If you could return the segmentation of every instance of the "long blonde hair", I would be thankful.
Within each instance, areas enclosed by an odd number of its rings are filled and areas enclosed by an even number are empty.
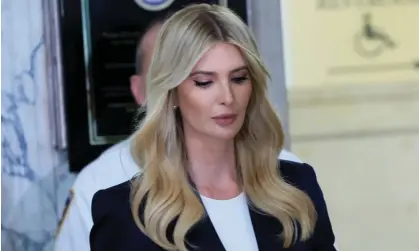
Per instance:
[[[267,97],[267,71],[260,59],[257,46],[248,28],[239,17],[227,8],[215,5],[195,4],[187,7],[173,14],[162,26],[156,42],[155,50],[146,80],[147,84],[147,113],[133,136],[132,153],[142,170],[140,175],[133,181],[131,193],[132,214],[137,225],[145,234],[161,247],[170,250],[187,250],[185,237],[189,230],[205,215],[205,211],[198,197],[191,187],[186,169],[187,163],[181,120],[173,108],[176,96],[176,87],[186,79],[199,59],[214,43],[221,42],[233,44],[239,48],[247,63],[252,84],[252,92],[246,117],[243,126],[235,139],[237,169],[242,182],[243,189],[255,210],[277,218],[283,226],[284,247],[289,247],[296,239],[306,240],[311,236],[316,220],[316,214],[313,204],[308,195],[284,181],[280,174],[277,157],[282,148],[284,137],[280,121]],[[167,236],[167,229],[174,222],[173,236]]]

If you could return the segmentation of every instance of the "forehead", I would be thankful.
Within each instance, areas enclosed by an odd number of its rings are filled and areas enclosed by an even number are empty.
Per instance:
[[[246,65],[245,60],[240,50],[234,45],[227,43],[216,43],[208,49],[200,59],[195,66],[193,70],[201,70],[217,72],[229,71],[238,67]]]

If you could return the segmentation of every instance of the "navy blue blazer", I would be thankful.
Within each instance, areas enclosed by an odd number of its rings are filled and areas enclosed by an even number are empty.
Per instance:
[[[312,167],[307,164],[304,164],[281,160],[280,165],[281,174],[286,181],[291,184],[306,192],[314,203],[318,216],[318,218],[313,236],[309,240],[302,242],[298,242],[288,249],[283,248],[283,242],[278,236],[282,231],[282,227],[279,221],[270,216],[265,215],[258,212],[249,207],[252,222],[258,246],[260,251],[279,251],[283,250],[294,251],[336,251],[334,244],[334,236],[328,214],[325,201],[314,171]],[[129,197],[130,191],[130,182],[128,181],[119,185],[99,191],[94,195],[92,203],[92,213],[94,225],[90,233],[90,246],[92,251],[162,251],[164,250],[142,233],[135,223],[131,213]],[[225,251],[225,250],[208,216],[206,216],[193,227],[186,237],[187,241],[200,248],[192,250],[207,251]],[[172,228],[167,230],[169,235],[173,230],[173,223]]]

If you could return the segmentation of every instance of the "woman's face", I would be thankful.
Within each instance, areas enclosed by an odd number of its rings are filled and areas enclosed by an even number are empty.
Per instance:
[[[188,78],[177,88],[178,100],[178,104],[183,122],[184,131],[186,135],[202,136],[210,138],[225,140],[233,139],[242,127],[252,90],[252,85],[249,78],[249,74],[246,63],[240,51],[236,46],[226,43],[217,43],[205,53],[195,66]]]

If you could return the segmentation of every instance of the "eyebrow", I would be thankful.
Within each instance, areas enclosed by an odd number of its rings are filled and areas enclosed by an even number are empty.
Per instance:
[[[190,77],[200,74],[207,75],[211,76],[216,75],[216,72],[207,71],[203,71],[197,70],[199,71],[195,71],[190,74]],[[243,66],[241,66],[234,69],[230,71],[230,73],[234,73],[245,69],[247,70],[249,68],[245,65]]]

